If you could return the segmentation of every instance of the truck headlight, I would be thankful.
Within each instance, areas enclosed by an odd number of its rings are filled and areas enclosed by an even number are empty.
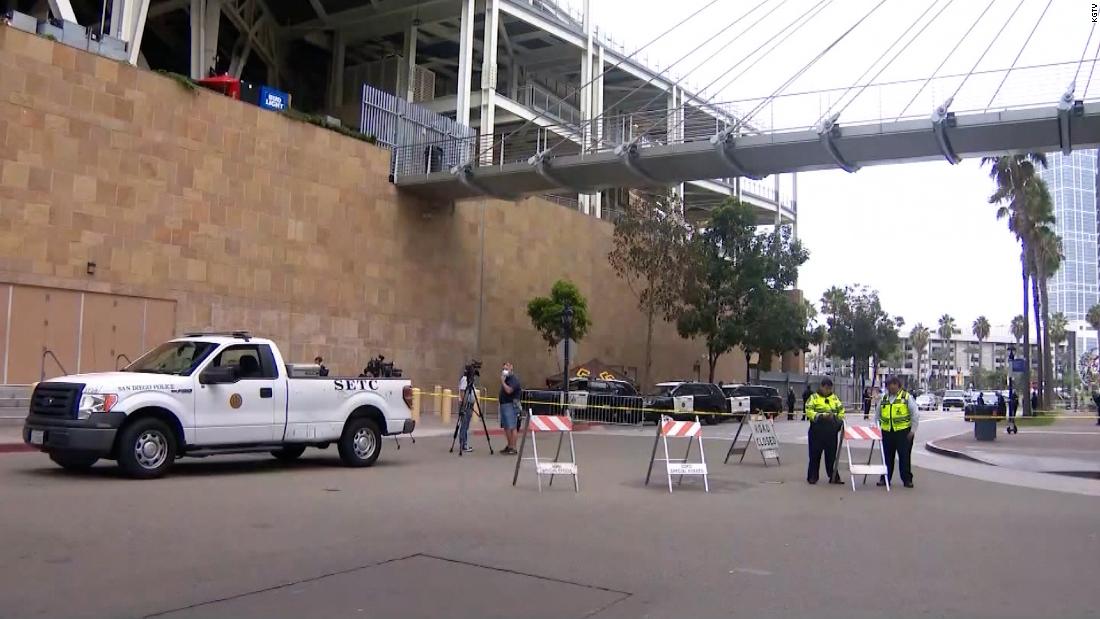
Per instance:
[[[81,398],[78,410],[78,419],[87,419],[93,413],[109,413],[117,402],[118,398],[117,394],[84,394]]]

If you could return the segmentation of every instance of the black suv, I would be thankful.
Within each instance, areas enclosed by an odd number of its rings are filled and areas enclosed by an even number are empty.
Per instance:
[[[586,377],[572,377],[569,382],[570,392],[586,392],[590,400],[598,404],[615,408],[635,408],[640,404],[637,400],[638,392],[631,382],[620,380],[591,379]],[[534,414],[553,415],[562,414],[560,383],[546,390],[525,390],[521,396],[525,409],[530,409]],[[611,413],[617,412],[609,408],[609,417],[615,417]],[[622,396],[622,399],[613,399],[608,396]],[[633,397],[634,401],[627,399]]]
[[[722,385],[722,390],[727,398],[738,397],[750,397],[750,411],[754,413],[761,413],[777,414],[783,411],[783,399],[776,388],[763,385],[729,384]]]
[[[729,412],[728,402],[720,387],[712,383],[675,381],[657,384],[658,391],[655,395],[645,397],[643,401],[646,410],[645,421],[657,421],[661,415],[667,415],[679,420],[693,420],[697,414],[701,421],[709,425],[717,424],[724,419],[724,415]],[[675,414],[674,397],[693,396],[693,412],[689,414]]]

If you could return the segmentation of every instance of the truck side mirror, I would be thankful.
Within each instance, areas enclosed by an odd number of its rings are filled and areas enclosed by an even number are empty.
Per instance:
[[[209,367],[200,374],[199,379],[200,384],[204,385],[227,384],[237,383],[239,379],[238,371],[236,366],[228,366],[224,367]]]

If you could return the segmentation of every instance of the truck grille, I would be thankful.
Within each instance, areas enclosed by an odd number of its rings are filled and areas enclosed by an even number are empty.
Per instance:
[[[70,418],[76,418],[78,405],[84,385],[73,383],[50,382],[37,385],[32,396],[29,414]]]

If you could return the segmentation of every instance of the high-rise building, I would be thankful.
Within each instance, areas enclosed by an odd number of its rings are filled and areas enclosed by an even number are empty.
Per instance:
[[[1088,309],[1100,302],[1100,253],[1098,249],[1098,209],[1097,198],[1100,181],[1097,164],[1097,150],[1079,150],[1067,156],[1059,152],[1047,154],[1048,167],[1039,173],[1048,185],[1054,206],[1056,220],[1055,227],[1063,242],[1064,259],[1060,268],[1049,281],[1049,298],[1051,313],[1062,312],[1078,335],[1077,350],[1083,352],[1097,347],[1096,333],[1090,330],[1085,320]]]
[[[1048,185],[1055,209],[1056,230],[1063,240],[1064,262],[1048,283],[1051,312],[1062,312],[1069,321],[1083,321],[1088,310],[1100,300],[1098,272],[1097,213],[1097,150],[1080,150],[1067,156],[1060,153],[1047,154],[1049,167],[1039,173]]]

